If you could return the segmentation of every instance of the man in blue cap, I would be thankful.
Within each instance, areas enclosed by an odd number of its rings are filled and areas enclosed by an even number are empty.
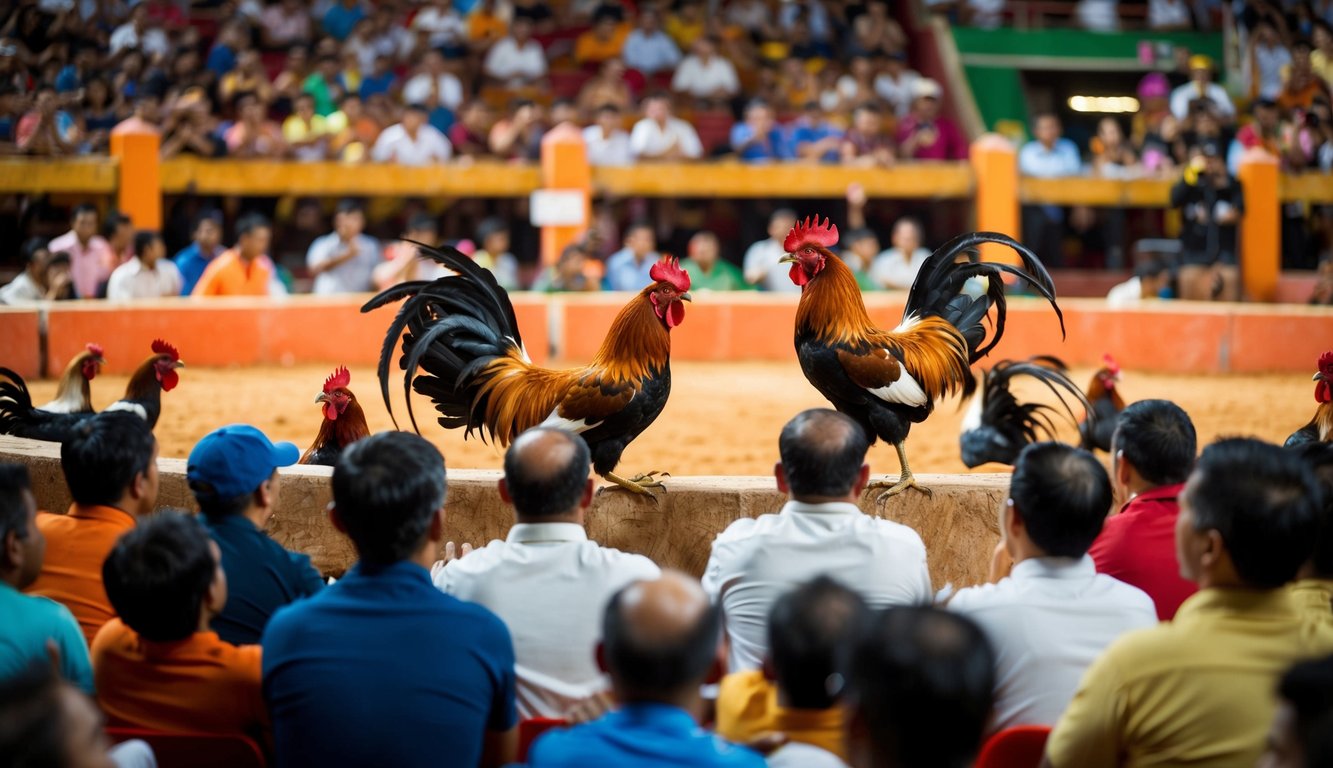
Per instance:
[[[272,443],[260,430],[248,425],[231,425],[209,432],[193,449],[188,459],[187,480],[203,515],[203,521],[222,554],[222,565],[228,581],[229,597],[222,612],[213,619],[212,627],[223,640],[237,645],[258,643],[268,620],[278,608],[318,592],[325,585],[307,555],[287,551],[264,533],[268,521],[275,511],[279,489],[278,468],[296,464],[301,451],[290,442]]]

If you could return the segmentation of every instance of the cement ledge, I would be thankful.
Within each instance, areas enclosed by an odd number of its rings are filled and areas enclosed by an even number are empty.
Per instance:
[[[611,487],[600,488],[585,520],[590,538],[607,546],[648,556],[660,564],[700,575],[705,568],[714,536],[736,519],[777,511],[785,500],[771,477],[668,477],[665,489],[649,500]],[[991,552],[998,539],[997,511],[1008,490],[1008,474],[980,475],[918,475],[919,479],[934,491],[933,498],[911,491],[890,500],[880,509],[873,495],[860,503],[865,512],[909,525],[920,533],[927,548],[932,579],[937,588],[948,582],[961,587],[985,580]],[[330,498],[330,468],[298,466],[281,470],[279,505],[268,529],[274,538],[288,548],[308,553],[321,572],[338,576],[356,560],[351,544],[331,526],[325,511]],[[512,509],[500,501],[497,489],[498,471],[450,469],[447,507],[449,538],[481,545],[504,536],[513,521]],[[58,444],[0,436],[0,461],[24,463],[29,467],[39,508],[61,513],[71,502],[60,465]],[[160,477],[159,506],[197,510],[185,480],[185,459],[161,458],[158,463]]]

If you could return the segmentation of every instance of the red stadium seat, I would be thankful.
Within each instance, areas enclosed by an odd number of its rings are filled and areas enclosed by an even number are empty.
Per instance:
[[[704,150],[705,155],[709,155],[719,148],[728,144],[730,140],[730,133],[735,121],[731,113],[724,111],[700,111],[693,114],[692,121]]]
[[[172,733],[134,728],[107,727],[106,732],[109,738],[116,743],[138,738],[148,743],[153,750],[159,768],[266,768],[267,762],[261,749],[252,739],[239,735],[223,735],[192,733]]]
[[[1012,727],[993,735],[983,746],[974,768],[1037,768],[1040,764],[1043,756],[1045,744],[1052,730],[1049,726],[1026,725]]]
[[[568,721],[562,719],[546,718],[533,718],[519,722],[517,762],[526,762],[528,753],[533,743],[540,735],[549,730],[569,726]]]

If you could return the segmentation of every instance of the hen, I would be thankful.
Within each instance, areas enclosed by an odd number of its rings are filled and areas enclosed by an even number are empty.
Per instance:
[[[348,388],[350,381],[350,373],[346,367],[338,367],[326,380],[314,403],[322,404],[323,421],[314,442],[301,458],[299,464],[333,466],[342,450],[356,441],[369,436],[370,432],[362,409],[355,396]]]
[[[1082,447],[1088,450],[1098,449],[1109,453],[1119,414],[1127,406],[1117,388],[1121,378],[1119,364],[1108,354],[1103,356],[1103,367],[1096,372],[1088,387],[1085,398],[1090,405],[1083,420],[1079,425]]]
[[[407,299],[386,335],[379,366],[382,394],[389,409],[389,366],[397,340],[402,336],[401,368],[405,371],[404,389],[413,428],[417,428],[409,394],[413,390],[430,398],[441,415],[437,421],[445,428],[465,428],[467,437],[475,430],[505,446],[526,429],[540,425],[560,427],[580,434],[590,447],[595,471],[620,487],[643,495],[658,485],[653,472],[626,479],[613,473],[626,446],[648,427],[662,411],[670,391],[670,330],[682,322],[691,279],[674,258],[665,257],[650,269],[652,281],[618,313],[593,360],[583,368],[552,370],[534,366],[526,352],[509,298],[490,273],[453,248],[421,248],[424,254],[456,274],[429,281],[408,282],[384,291],[364,306],[363,313],[400,299]]]
[[[75,356],[67,365],[58,383],[55,399],[39,408],[40,410],[52,413],[92,413],[94,409],[91,399],[90,382],[100,371],[101,366],[105,363],[102,346],[94,343],[88,343],[84,351]]]
[[[1333,349],[1322,354],[1318,361],[1318,368],[1313,378],[1316,383],[1315,399],[1318,404],[1314,416],[1309,424],[1293,433],[1285,442],[1286,447],[1296,447],[1314,443],[1333,443]]]
[[[0,417],[0,433],[33,439],[63,443],[71,434],[74,428],[83,421],[93,417],[94,413],[50,413],[33,407],[30,393],[23,379],[15,371],[0,367]],[[127,384],[125,397],[109,406],[106,411],[128,410],[135,413],[148,422],[151,429],[156,426],[161,410],[161,394],[174,388],[179,382],[177,368],[185,367],[176,349],[165,341],[157,340],[152,343],[153,354],[136,369]]]
[[[878,437],[896,446],[901,468],[900,478],[881,498],[912,488],[930,492],[915,481],[903,447],[912,423],[922,422],[932,413],[936,399],[959,391],[970,396],[977,386],[969,366],[990,351],[1000,339],[1005,328],[1006,304],[1002,274],[1012,274],[1032,286],[1054,309],[1064,331],[1063,316],[1055,300],[1054,285],[1038,258],[1022,244],[999,233],[978,232],[956,238],[927,257],[910,290],[902,321],[894,331],[883,331],[872,324],[853,271],[829,249],[837,243],[837,227],[807,220],[794,226],[784,242],[784,262],[791,263],[790,278],[803,288],[796,315],[795,347],[806,378],[839,410],[862,424],[872,442]],[[981,262],[975,248],[986,241],[1008,245],[1021,256],[1023,269],[1001,263]],[[984,323],[994,309],[994,330],[989,339]]]
[[[1077,426],[1077,418],[1065,398],[1065,391],[1087,408],[1087,402],[1076,384],[1067,376],[1067,368],[1061,360],[1047,356],[1036,356],[1023,361],[1000,360],[990,371],[982,373],[982,393],[972,401],[964,418],[960,440],[960,450],[963,463],[971,469],[988,462],[1012,465],[1023,448],[1042,439],[1056,439],[1055,419],[1063,415],[1056,407],[1042,403],[1020,402],[1010,390],[1010,383],[1015,377],[1028,376],[1042,383],[1056,395],[1068,416],[1070,425]]]

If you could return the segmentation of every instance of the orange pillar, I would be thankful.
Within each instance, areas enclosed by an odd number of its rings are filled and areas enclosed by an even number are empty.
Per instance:
[[[110,154],[119,159],[119,183],[117,206],[120,212],[129,216],[136,228],[158,230],[162,223],[162,202],[160,164],[160,135],[155,127],[132,118],[112,130],[110,137]]]
[[[979,231],[993,231],[1020,238],[1017,153],[1012,142],[1000,135],[989,133],[978,138],[971,146],[970,157],[975,177],[976,193],[976,226]],[[1018,264],[1018,256],[1009,249],[996,244],[982,245],[983,259]]]
[[[1239,255],[1241,267],[1242,295],[1251,300],[1260,301],[1272,301],[1275,297],[1281,262],[1281,234],[1280,217],[1281,209],[1279,164],[1277,158],[1259,147],[1247,149],[1241,158],[1238,173],[1242,186],[1244,210],[1240,225]]]
[[[565,247],[583,236],[590,222],[591,172],[587,159],[586,146],[579,128],[569,123],[563,123],[549,131],[542,139],[541,154],[542,178],[544,189],[581,195],[583,214],[581,223],[573,225],[543,225],[541,235],[541,252],[543,264],[554,264]]]

